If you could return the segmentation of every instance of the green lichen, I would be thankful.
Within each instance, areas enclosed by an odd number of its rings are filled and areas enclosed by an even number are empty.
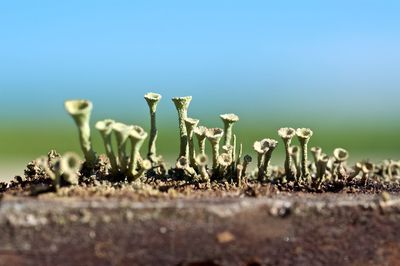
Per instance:
[[[79,133],[79,137],[82,151],[85,157],[86,163],[89,168],[93,168],[96,162],[97,158],[96,154],[93,150],[91,140],[90,119],[93,106],[91,102],[86,100],[69,100],[65,102],[65,108],[66,110],[74,120],[78,128]]]

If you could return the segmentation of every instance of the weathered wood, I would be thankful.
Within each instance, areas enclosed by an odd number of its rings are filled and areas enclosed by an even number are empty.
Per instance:
[[[6,197],[0,203],[0,265],[270,265],[394,265],[400,261],[400,197],[394,196],[388,201],[380,201],[376,195],[365,195],[327,194],[323,195],[312,195],[276,196],[272,198],[239,198],[190,200],[180,199],[167,201],[139,202],[112,199],[85,199],[69,198],[39,199]]]

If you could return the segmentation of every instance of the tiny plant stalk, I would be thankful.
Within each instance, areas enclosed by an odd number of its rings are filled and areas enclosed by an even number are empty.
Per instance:
[[[112,132],[112,126],[114,123],[114,121],[109,119],[105,119],[107,120],[99,121],[97,122],[95,127],[100,133],[102,137],[104,143],[106,154],[110,161],[111,166],[111,170],[114,174],[118,171],[118,167],[116,157],[112,148],[112,138],[111,140]]]
[[[254,142],[253,147],[253,148],[256,152],[258,156],[257,164],[258,170],[258,178],[260,182],[264,177],[264,171],[265,159],[265,155],[269,148],[268,143],[268,139],[262,139],[264,140]]]
[[[130,181],[131,181],[138,177],[138,171],[137,173],[138,163],[138,159],[140,156],[139,152],[142,145],[144,141],[148,134],[141,127],[137,126],[132,126],[132,128],[130,132],[129,137],[131,144],[131,155],[128,170],[128,172],[130,176]]]
[[[203,126],[199,126],[194,129],[194,134],[195,134],[198,141],[199,151],[200,154],[205,155],[205,148],[206,134],[207,128]]]
[[[206,134],[207,138],[210,142],[212,147],[213,163],[213,171],[215,172],[217,170],[218,166],[219,149],[219,145],[220,141],[224,134],[224,132],[222,129],[218,128],[211,128],[207,130]]]
[[[278,143],[278,142],[272,139],[267,139],[268,146],[268,150],[265,152],[265,156],[263,168],[263,171],[266,177],[269,178],[271,176],[269,167],[273,151],[274,151]]]
[[[196,163],[195,160],[195,153],[193,136],[194,134],[194,128],[198,125],[199,121],[198,119],[186,118],[185,120],[185,124],[189,146],[189,158],[190,166],[193,167],[194,167]]]
[[[313,156],[315,166],[316,166],[322,153],[322,149],[319,147],[312,147],[310,150]]]
[[[309,173],[307,163],[308,165],[308,150],[307,146],[310,139],[313,134],[313,133],[310,129],[306,128],[300,128],[296,130],[296,134],[298,138],[301,145],[302,156],[301,163],[302,177],[303,179],[308,178],[309,180],[310,175]]]
[[[249,155],[245,155],[243,161],[243,176],[246,176],[246,173],[248,166],[252,161],[252,157]]]
[[[171,99],[174,103],[178,113],[178,117],[180,136],[180,152],[178,158],[183,157],[181,156],[187,157],[188,151],[188,144],[187,133],[184,120],[187,118],[187,113],[189,105],[193,97],[189,96],[185,96],[187,97],[175,97]]]
[[[156,124],[156,114],[158,102],[160,101],[162,97],[160,94],[154,93],[148,93],[144,95],[144,97],[149,107],[150,115],[150,134],[148,150],[148,154],[147,156],[149,160],[153,162],[156,160],[157,152],[156,144],[158,133],[158,132]]]
[[[124,173],[127,171],[128,163],[126,152],[126,144],[129,137],[130,132],[132,129],[132,127],[124,124],[122,123],[117,122],[113,124],[113,131],[116,137],[118,148],[118,155],[119,167],[121,172]]]
[[[292,139],[293,138],[295,134],[295,130],[292,128],[284,127],[286,128],[280,128],[278,131],[279,136],[281,137],[284,143],[285,149],[285,154],[286,154],[284,166],[285,166],[285,170],[287,178],[287,179],[292,180],[294,179],[295,175],[292,170],[292,159],[290,153],[290,147]]]
[[[232,153],[233,167],[237,166],[236,165],[236,159],[237,143],[237,138],[235,133],[233,136],[233,146]]]
[[[318,160],[317,165],[317,182],[320,183],[322,182],[327,168],[327,164],[329,160],[329,156],[326,155],[321,153]]]
[[[208,159],[208,158],[206,155],[200,154],[196,156],[196,163],[197,167],[199,170],[200,175],[202,179],[202,181],[206,181],[209,188],[210,186],[210,178],[206,168],[207,163]]]
[[[233,133],[233,126],[238,120],[239,122],[239,117],[237,115],[233,114],[224,114],[220,116],[224,124],[224,133],[225,131],[224,140],[224,145],[231,145],[231,142]]]
[[[289,150],[291,158],[295,168],[296,172],[296,176],[297,178],[300,177],[301,173],[301,167],[299,163],[300,163],[299,156],[299,147],[297,146],[290,146]],[[293,169],[292,172],[294,171]]]
[[[70,100],[65,102],[65,108],[67,112],[71,115],[75,122],[78,128],[81,147],[83,153],[88,167],[93,168],[97,160],[97,156],[92,147],[91,140],[90,124],[90,119],[93,106],[91,102],[86,100]]]
[[[243,173],[243,166],[241,164],[237,164],[236,169],[236,175],[238,186],[240,189],[243,185],[242,179]]]

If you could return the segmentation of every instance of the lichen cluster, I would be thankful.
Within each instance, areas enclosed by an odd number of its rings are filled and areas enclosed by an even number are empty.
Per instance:
[[[321,147],[312,147],[309,151],[308,144],[313,135],[313,130],[306,128],[295,129],[288,127],[281,128],[276,132],[282,140],[285,151],[284,167],[271,166],[271,159],[274,151],[278,146],[278,140],[267,138],[254,142],[253,148],[257,158],[257,167],[252,171],[248,168],[253,160],[251,156],[242,154],[242,144],[238,143],[234,128],[235,123],[240,120],[236,114],[225,114],[219,115],[222,121],[221,128],[209,128],[200,124],[199,120],[188,116],[188,111],[192,96],[174,97],[172,101],[176,108],[178,116],[179,142],[179,153],[175,164],[168,171],[162,157],[157,152],[157,140],[158,132],[156,120],[157,105],[162,97],[156,93],[147,93],[144,97],[148,105],[150,113],[150,135],[139,125],[129,125],[109,119],[98,121],[95,126],[103,140],[107,159],[105,176],[110,180],[133,182],[142,182],[159,177],[203,183],[210,188],[212,182],[225,182],[241,187],[251,182],[275,184],[279,187],[304,188],[317,191],[324,190],[324,187],[340,184],[344,186],[353,184],[362,185],[379,176],[379,182],[398,182],[400,175],[400,162],[389,160],[377,165],[367,161],[356,163],[353,167],[349,167],[347,161],[349,157],[348,151],[342,148],[335,149],[332,155],[325,154]],[[46,173],[54,180],[54,187],[58,188],[62,184],[77,184],[79,180],[88,176],[96,176],[95,171],[100,159],[94,150],[91,141],[90,120],[93,104],[86,100],[72,100],[65,103],[66,110],[73,118],[78,128],[80,142],[85,161],[81,166],[76,154],[68,153],[54,161],[44,158],[38,160]],[[148,151],[143,153],[143,143],[149,135]],[[206,141],[210,142],[211,150],[206,151]],[[307,159],[310,151],[313,157],[312,163]],[[299,146],[291,144],[297,138]]]

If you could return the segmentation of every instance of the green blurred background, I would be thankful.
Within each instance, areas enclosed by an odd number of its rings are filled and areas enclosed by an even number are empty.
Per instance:
[[[150,90],[164,95],[159,107],[159,153],[172,162],[178,154],[178,133],[176,112],[170,98],[176,96],[193,95],[189,116],[201,119],[201,124],[211,127],[222,127],[219,114],[233,112],[242,118],[235,127],[239,142],[243,143],[245,153],[253,154],[251,147],[255,140],[267,137],[279,139],[275,130],[283,126],[312,128],[315,132],[310,144],[320,146],[329,154],[336,146],[350,150],[351,160],[392,158],[399,159],[400,140],[399,107],[400,89],[400,3],[396,1],[217,1],[117,1],[72,1],[67,2],[53,1],[3,1],[0,5],[0,28],[2,35],[0,47],[0,178],[8,178],[16,174],[21,174],[27,162],[54,149],[60,152],[79,151],[77,132],[72,120],[64,111],[63,100],[81,98],[93,100],[94,106],[92,125],[99,119],[109,118],[128,123],[138,124],[148,129],[148,111],[143,95]],[[94,148],[100,153],[104,150],[98,133],[93,131]],[[281,144],[273,158],[273,163],[282,163],[283,157]]]

